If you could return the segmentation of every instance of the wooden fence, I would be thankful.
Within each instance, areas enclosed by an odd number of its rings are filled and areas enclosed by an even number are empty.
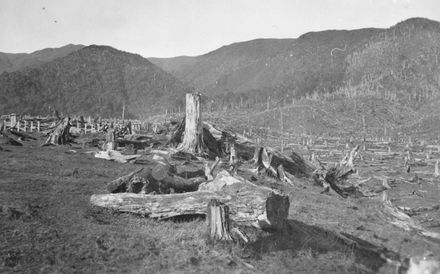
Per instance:
[[[121,128],[130,123],[133,132],[138,132],[144,130],[148,130],[148,125],[138,120],[107,119],[93,119],[89,116],[86,120],[81,116],[76,116],[71,118],[72,130],[76,130],[77,133],[93,133],[101,131],[104,127],[111,128]],[[6,128],[14,128],[18,131],[27,132],[43,132],[55,126],[60,119],[55,117],[47,116],[30,116],[28,115],[20,116],[14,113],[0,116],[0,121],[3,121]]]

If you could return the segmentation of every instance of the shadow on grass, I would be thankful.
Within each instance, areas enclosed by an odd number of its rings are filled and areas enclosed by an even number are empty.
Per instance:
[[[258,254],[282,250],[289,250],[297,254],[306,249],[310,249],[313,254],[320,254],[335,251],[345,254],[349,257],[353,256],[356,263],[362,264],[370,270],[375,272],[387,262],[386,258],[395,261],[400,261],[400,255],[383,247],[377,246],[361,239],[345,233],[336,233],[317,226],[309,225],[296,220],[288,220],[286,231],[267,234],[248,246],[252,251]]]

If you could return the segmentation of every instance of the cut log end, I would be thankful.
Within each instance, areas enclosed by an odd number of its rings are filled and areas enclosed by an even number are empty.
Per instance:
[[[271,230],[283,231],[285,229],[289,213],[289,209],[290,205],[289,198],[287,195],[283,195],[272,192],[270,196],[266,200],[266,215],[260,216],[259,220],[259,225],[262,229]]]

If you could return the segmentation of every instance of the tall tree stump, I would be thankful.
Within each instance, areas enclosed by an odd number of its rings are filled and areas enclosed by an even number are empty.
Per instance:
[[[111,129],[109,129],[106,135],[106,141],[104,146],[104,150],[108,151],[109,150],[115,150],[117,146],[116,144],[115,135],[115,130]]]
[[[184,137],[182,143],[178,146],[178,150],[179,150],[194,154],[200,153],[203,151],[202,144],[202,139],[203,131],[202,124],[200,107],[201,99],[201,95],[197,93],[187,93],[186,96],[186,109],[185,128]]]
[[[207,217],[208,235],[209,239],[213,240],[226,241],[232,241],[230,232],[229,207],[216,199],[211,199],[208,204],[207,211]]]

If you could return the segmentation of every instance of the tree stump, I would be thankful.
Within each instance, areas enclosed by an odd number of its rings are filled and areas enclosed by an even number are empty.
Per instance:
[[[186,96],[186,109],[185,128],[184,137],[182,143],[178,146],[178,150],[184,151],[189,153],[196,154],[202,152],[202,136],[203,132],[200,107],[201,99],[201,95],[196,93],[187,93]]]
[[[104,148],[106,151],[111,150],[115,150],[116,148],[115,131],[116,130],[111,129],[107,132],[106,136],[106,140]]]
[[[65,117],[65,118],[61,120],[49,134],[49,136],[46,141],[44,145],[60,145],[67,144],[72,138],[70,134],[70,119],[69,117]]]
[[[211,199],[208,204],[207,211],[207,219],[208,235],[209,239],[213,240],[226,241],[232,241],[230,232],[229,207],[216,199]]]

